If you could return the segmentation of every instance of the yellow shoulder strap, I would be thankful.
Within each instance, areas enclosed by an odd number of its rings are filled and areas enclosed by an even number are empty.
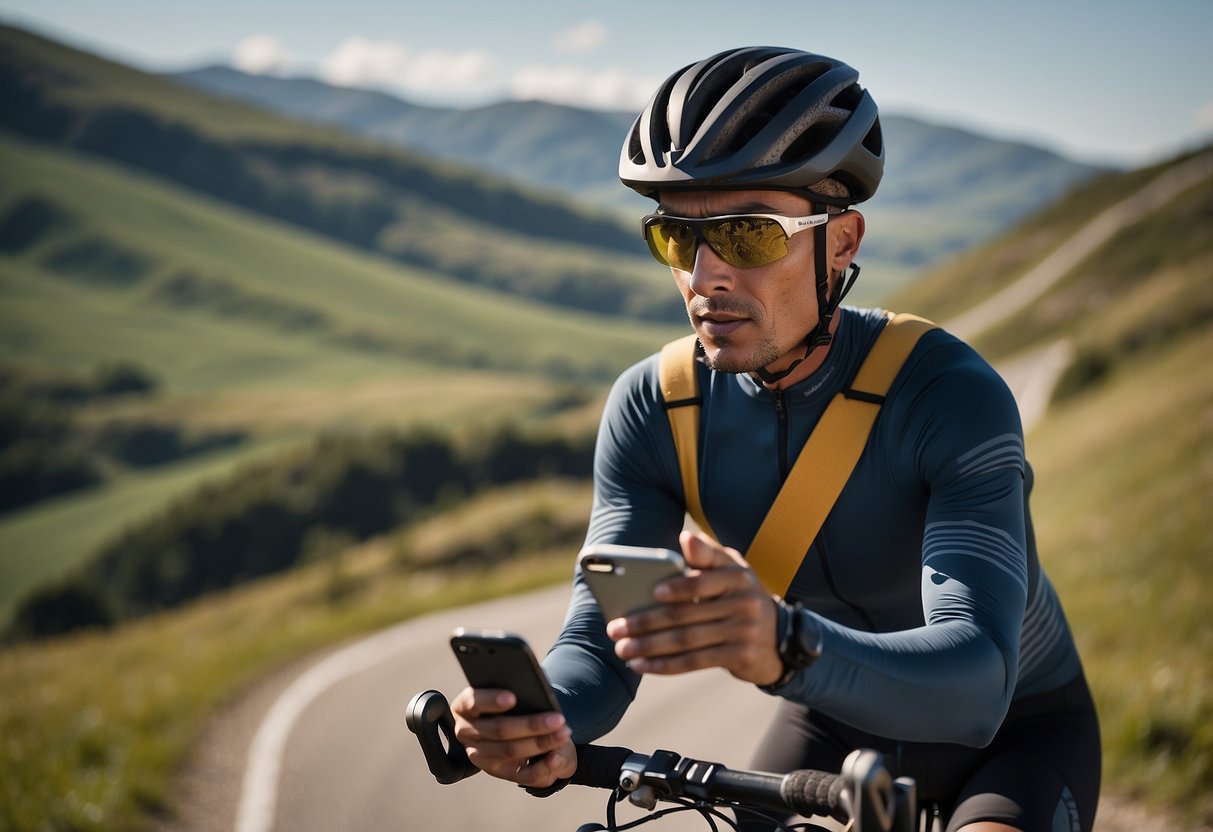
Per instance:
[[[771,593],[784,595],[860,457],[889,387],[921,336],[934,327],[932,323],[916,316],[900,314],[892,317],[865,359],[850,388],[836,394],[807,441],[782,488],[754,538],[746,556],[759,578]]]
[[[698,472],[698,431],[701,400],[695,372],[697,337],[692,334],[664,345],[659,360],[659,379],[664,403],[673,434],[683,485],[686,511],[703,532],[714,538],[700,502]]]
[[[783,596],[859,458],[889,387],[920,337],[935,325],[914,315],[890,315],[890,321],[865,359],[850,388],[836,395],[814,430],[750,546],[746,558],[769,591]],[[713,536],[700,502],[698,476],[698,419],[701,401],[695,374],[696,336],[690,335],[665,345],[660,356],[659,380],[679,459],[687,512],[705,533]]]

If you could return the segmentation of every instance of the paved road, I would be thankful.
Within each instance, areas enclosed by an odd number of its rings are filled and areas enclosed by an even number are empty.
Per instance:
[[[369,651],[355,646],[351,668],[366,664],[357,657],[377,654],[378,660],[343,678],[322,669],[346,664],[342,651],[327,657],[286,688],[275,702],[290,702],[294,691],[312,690],[282,748],[280,781],[269,784],[272,816],[261,807],[246,809],[235,827],[242,832],[330,830],[488,830],[576,829],[583,822],[603,819],[606,793],[573,788],[543,802],[529,797],[512,785],[481,775],[452,786],[435,785],[403,720],[404,707],[413,692],[432,686],[450,695],[462,687],[461,676],[445,642],[454,626],[503,628],[524,633],[541,655],[556,635],[567,599],[567,588],[561,588],[418,619],[379,636],[379,646]],[[672,679],[648,679],[622,727],[603,741],[648,751],[666,746],[688,755],[740,764],[748,761],[775,701],[714,671]],[[662,825],[662,832],[705,828],[687,819]],[[306,681],[317,670],[333,684],[318,688]],[[252,756],[254,771],[273,763]],[[274,721],[275,704],[261,728]],[[245,779],[245,799],[249,799],[250,781]]]

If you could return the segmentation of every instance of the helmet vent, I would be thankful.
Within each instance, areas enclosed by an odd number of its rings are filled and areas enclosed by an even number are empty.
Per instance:
[[[827,143],[832,132],[831,128],[819,123],[811,126],[795,139],[784,151],[781,155],[780,160],[785,163],[794,163],[811,158]]]
[[[630,133],[628,152],[629,157],[632,163],[637,164],[644,164],[645,161],[643,148],[638,129],[634,128]]]
[[[862,146],[872,154],[878,157],[882,155],[883,149],[883,140],[881,128],[879,120],[877,120],[862,141]]]
[[[794,88],[785,88],[776,96],[767,98],[746,115],[721,147],[716,148],[718,154],[724,156],[739,152],[784,110],[789,103],[795,98],[798,91]]]

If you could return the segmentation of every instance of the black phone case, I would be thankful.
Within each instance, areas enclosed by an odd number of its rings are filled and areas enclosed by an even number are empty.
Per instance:
[[[554,694],[536,658],[523,638],[509,633],[473,632],[459,630],[451,637],[451,646],[469,684],[474,688],[503,688],[512,691],[517,699],[517,704],[509,713],[514,716],[560,710]]]

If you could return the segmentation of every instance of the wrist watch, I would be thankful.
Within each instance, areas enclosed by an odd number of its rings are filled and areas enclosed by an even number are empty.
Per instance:
[[[799,602],[790,605],[781,600],[777,602],[777,649],[783,665],[783,671],[779,678],[769,685],[758,686],[766,692],[773,692],[789,684],[797,673],[813,664],[822,653],[822,633],[814,617],[805,610]]]

